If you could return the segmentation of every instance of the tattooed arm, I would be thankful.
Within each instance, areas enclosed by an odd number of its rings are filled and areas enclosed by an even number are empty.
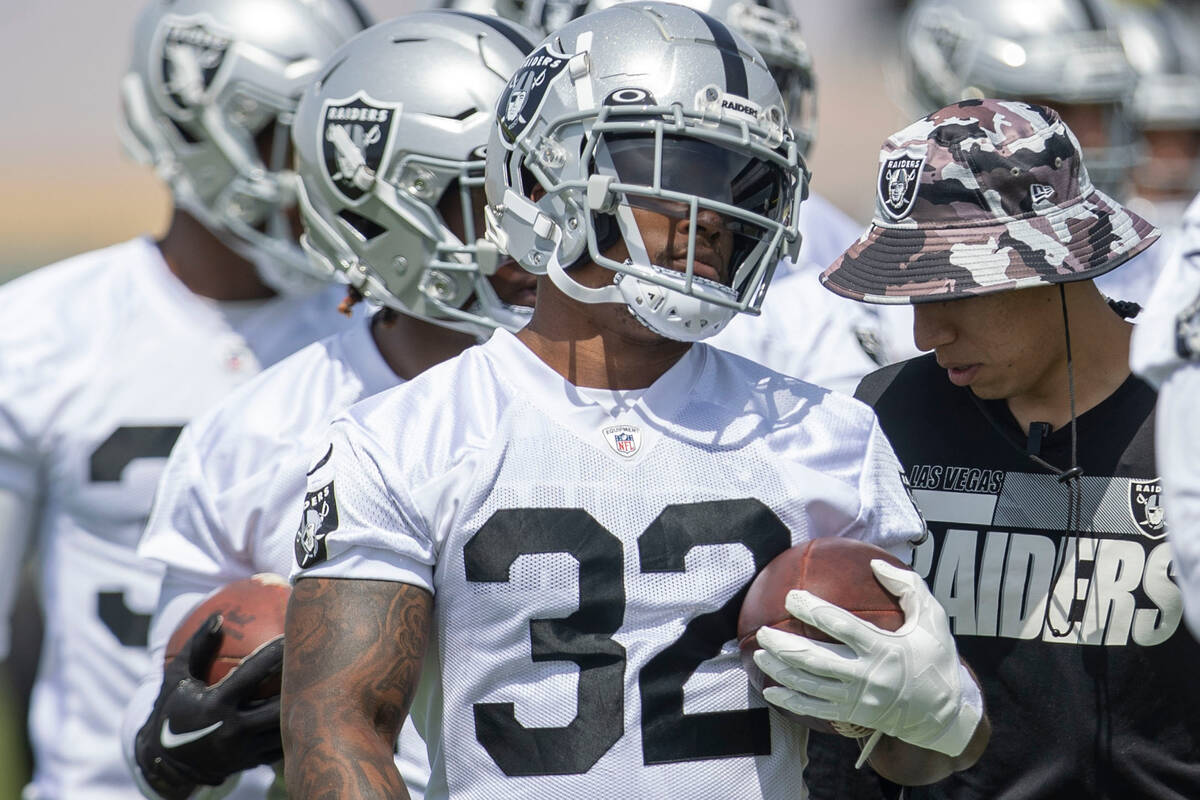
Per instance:
[[[429,632],[432,597],[427,591],[404,583],[346,579],[302,578],[296,582],[288,608],[282,701],[282,719],[287,787],[292,800],[335,798],[342,800],[410,797],[393,761],[394,746],[414,693]]]

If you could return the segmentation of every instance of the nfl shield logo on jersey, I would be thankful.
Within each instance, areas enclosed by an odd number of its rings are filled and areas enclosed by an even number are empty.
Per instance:
[[[878,195],[883,211],[894,220],[900,220],[909,214],[916,200],[921,174],[925,161],[924,154],[919,158],[912,158],[906,153],[901,153],[885,160],[880,167],[878,183]]]
[[[605,439],[614,452],[623,457],[631,457],[637,453],[640,448],[641,438],[640,430],[637,426],[623,425],[605,427],[602,432]]]
[[[1161,501],[1161,480],[1157,478],[1152,481],[1131,480],[1129,490],[1130,514],[1137,527],[1150,539],[1162,539],[1166,534],[1164,510]]]
[[[324,174],[335,191],[349,202],[359,201],[372,186],[377,176],[386,169],[385,159],[390,151],[390,140],[396,115],[400,113],[400,105],[375,101],[362,91],[349,98],[326,101],[323,107],[319,146],[323,154]]]
[[[327,559],[325,540],[327,535],[338,527],[338,518],[333,481],[321,488],[305,494],[303,517],[295,538],[295,555],[297,563],[301,568],[306,568]]]

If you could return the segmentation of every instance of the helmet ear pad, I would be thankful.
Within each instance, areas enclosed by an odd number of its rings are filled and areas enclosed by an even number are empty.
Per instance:
[[[611,214],[598,212],[590,212],[594,229],[596,234],[597,248],[598,252],[603,253],[608,250],[620,241],[620,231],[615,216]],[[568,271],[589,262],[591,258],[589,252],[585,249],[568,265],[564,269]]]

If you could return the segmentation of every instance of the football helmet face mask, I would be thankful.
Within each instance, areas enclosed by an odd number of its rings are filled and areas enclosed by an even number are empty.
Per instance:
[[[483,154],[492,123],[492,109],[506,81],[533,47],[531,33],[502,18],[439,10],[409,14],[377,25],[351,40],[330,59],[330,68],[302,95],[293,134],[299,176],[298,195],[305,232],[300,241],[314,263],[352,285],[364,298],[416,317],[485,338],[499,325],[515,331],[527,321],[531,310],[503,304],[488,280],[502,257],[482,236]]]
[[[776,7],[748,0],[683,0],[680,4],[705,13],[720,20],[748,40],[763,57],[779,88],[802,156],[808,157],[816,132],[816,91],[811,55],[802,37],[799,20],[782,1]],[[591,0],[585,9],[588,13],[605,9],[630,0]]]
[[[531,272],[547,275],[566,295],[585,303],[624,303],[649,329],[670,338],[692,342],[716,334],[737,311],[757,313],[777,261],[798,248],[797,213],[807,189],[807,171],[783,109],[782,97],[764,61],[745,40],[712,17],[678,5],[640,1],[589,14],[566,25],[533,52],[502,93],[487,150],[488,237]],[[646,246],[634,209],[650,210],[685,224],[688,234],[668,252]],[[720,254],[722,281],[709,280],[695,268],[713,255],[698,238],[701,217],[718,216],[731,252]],[[574,281],[568,270],[587,259],[614,272],[614,284],[596,289]],[[629,257],[619,262],[607,253],[621,242]]]
[[[122,82],[122,135],[127,150],[140,161],[153,165],[170,187],[176,204],[200,220],[232,249],[255,264],[264,281],[280,292],[291,293],[313,289],[320,284],[297,242],[286,211],[294,204],[294,174],[290,167],[288,131],[299,95],[337,47],[369,23],[355,0],[155,0],[141,13],[135,29],[132,67]]]
[[[991,0],[915,0],[907,15],[902,53],[909,91],[919,113],[924,114],[961,100],[994,97],[1018,99],[1050,105],[1060,112],[1082,140],[1088,172],[1097,186],[1113,194],[1121,188],[1134,161],[1134,136],[1127,105],[1136,84],[1136,75],[1127,60],[1109,15],[1099,0],[1012,0],[998,3]],[[1080,106],[1086,115],[1093,107],[1101,107],[1103,120],[1096,136],[1104,145],[1088,145],[1089,134],[1072,117],[1071,106]]]

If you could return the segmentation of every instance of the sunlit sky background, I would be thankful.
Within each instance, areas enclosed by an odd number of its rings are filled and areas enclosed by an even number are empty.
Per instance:
[[[115,134],[118,84],[127,67],[133,21],[144,0],[61,1],[0,0],[0,73],[5,79],[0,121],[0,281],[53,260],[142,234],[159,235],[165,228],[169,211],[169,195],[150,171],[125,159]],[[877,149],[882,140],[909,120],[889,92],[895,59],[895,16],[891,0],[793,0],[816,65],[819,93],[819,135],[812,161],[814,188],[864,224],[871,213]],[[429,5],[418,0],[365,0],[365,5],[380,19]]]

